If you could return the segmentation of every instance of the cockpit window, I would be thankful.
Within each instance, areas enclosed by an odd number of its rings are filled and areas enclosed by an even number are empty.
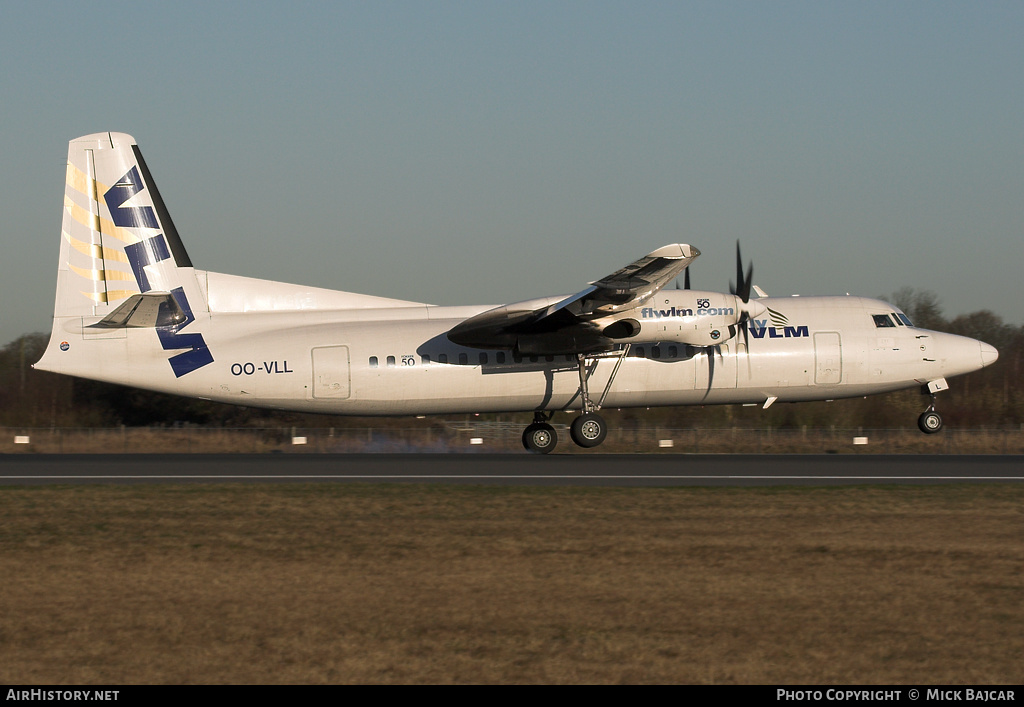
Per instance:
[[[894,320],[898,326],[905,326],[903,322],[900,320],[898,315],[896,312],[892,312],[891,315]]]
[[[897,317],[908,327],[913,327],[912,323],[908,316],[902,313],[897,313]]]
[[[876,328],[896,327],[892,319],[886,314],[874,314],[873,317]]]

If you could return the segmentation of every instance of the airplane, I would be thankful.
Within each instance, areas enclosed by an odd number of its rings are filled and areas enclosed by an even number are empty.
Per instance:
[[[853,296],[770,297],[752,284],[752,265],[745,273],[737,244],[737,278],[729,293],[667,288],[701,253],[695,246],[668,243],[574,293],[496,306],[440,306],[204,271],[194,268],[133,136],[105,131],[69,141],[57,285],[51,339],[36,369],[224,403],[293,411],[365,416],[532,411],[534,418],[522,434],[526,450],[546,455],[555,449],[558,435],[550,422],[555,412],[572,412],[570,438],[582,448],[598,447],[609,429],[599,410],[611,408],[721,404],[771,404],[857,397],[919,387],[932,401],[917,421],[923,433],[937,433],[943,426],[934,395],[949,388],[946,378],[978,370],[997,361],[997,349],[979,340],[917,328],[900,309],[884,301]]]

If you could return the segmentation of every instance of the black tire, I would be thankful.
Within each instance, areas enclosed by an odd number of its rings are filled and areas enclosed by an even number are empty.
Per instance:
[[[933,434],[939,432],[943,426],[942,418],[936,411],[927,411],[922,413],[918,420],[919,429],[926,434]]]
[[[601,444],[607,436],[607,425],[601,416],[595,413],[586,413],[576,418],[573,422],[570,429],[571,437],[574,443],[583,448],[592,448]]]
[[[535,454],[547,454],[553,451],[557,444],[557,435],[553,427],[546,423],[534,423],[525,428],[522,438],[523,445],[526,450]]]

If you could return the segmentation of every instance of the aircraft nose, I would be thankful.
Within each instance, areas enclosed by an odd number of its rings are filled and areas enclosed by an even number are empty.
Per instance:
[[[979,342],[981,355],[982,366],[988,366],[995,362],[999,356],[998,350],[994,347],[983,342]]]

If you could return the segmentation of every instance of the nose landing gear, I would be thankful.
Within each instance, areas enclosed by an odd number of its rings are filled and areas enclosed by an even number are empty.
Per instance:
[[[931,403],[928,409],[919,416],[918,421],[918,426],[921,431],[926,434],[933,434],[939,432],[943,426],[943,422],[941,417],[935,409],[935,395],[931,393]]]
[[[940,431],[944,425],[941,417],[935,409],[936,395],[938,392],[950,389],[947,381],[943,378],[939,378],[928,382],[922,385],[921,390],[922,394],[930,395],[930,403],[926,411],[921,414],[918,419],[918,426],[921,431],[926,434],[934,434]]]

